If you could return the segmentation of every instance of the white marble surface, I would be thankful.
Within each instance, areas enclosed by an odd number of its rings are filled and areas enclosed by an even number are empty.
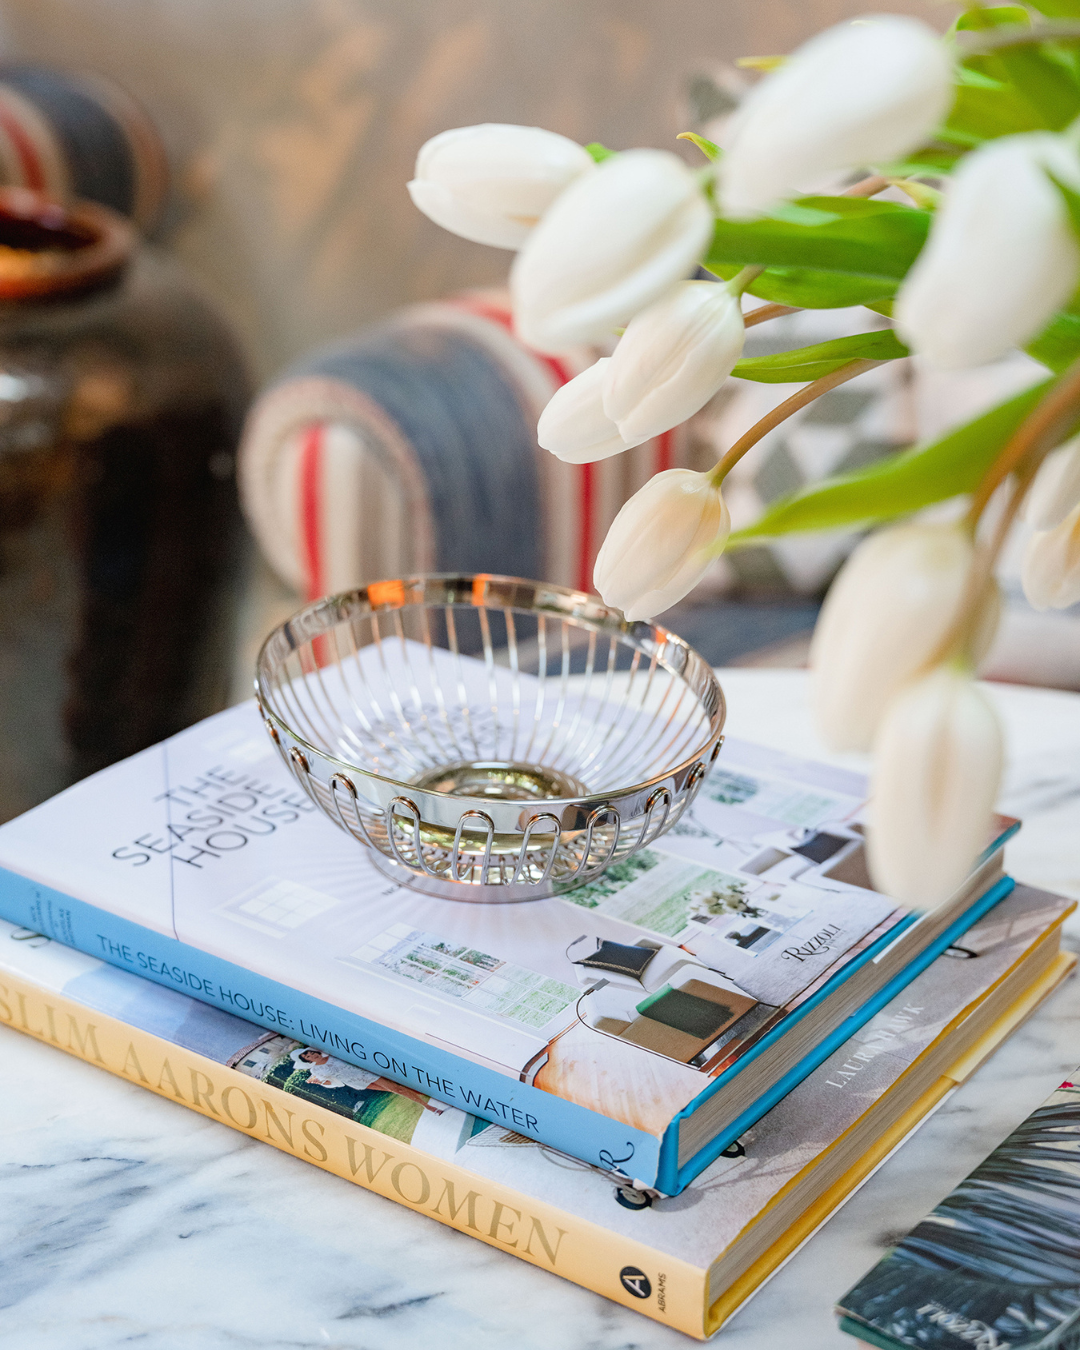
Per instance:
[[[30,1350],[396,1350],[427,1344],[453,1350],[666,1350],[691,1341],[627,1310],[10,1031],[0,1030],[0,1348]],[[834,1327],[830,1306],[874,1261],[885,1244],[916,1222],[1080,1061],[1080,980],[1071,980],[854,1198],[718,1336],[729,1350],[847,1350],[854,1344]],[[995,686],[1010,736],[1011,768],[1002,807],[1027,818],[1021,836],[1010,845],[1010,868],[1021,879],[1080,897],[1080,695]],[[735,670],[722,674],[730,702],[730,731],[801,753],[823,754],[808,725],[803,671]],[[1080,947],[1080,921],[1072,920],[1069,942]]]

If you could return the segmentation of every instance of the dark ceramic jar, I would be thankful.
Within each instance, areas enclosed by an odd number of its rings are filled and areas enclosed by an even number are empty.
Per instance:
[[[89,202],[65,209],[26,189],[1,189],[0,194],[0,819],[16,814],[82,776],[151,744],[223,705],[229,652],[229,595],[240,538],[232,458],[248,390],[242,363],[228,331],[175,262],[142,246],[123,217]]]

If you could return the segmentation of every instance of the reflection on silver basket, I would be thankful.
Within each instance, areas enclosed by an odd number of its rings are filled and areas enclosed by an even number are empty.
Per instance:
[[[320,810],[369,848],[382,871],[428,893],[464,900],[532,900],[577,886],[658,837],[684,813],[720,750],[725,712],[723,693],[707,663],[681,639],[650,623],[631,623],[586,593],[524,580],[482,574],[415,577],[382,582],[312,603],[272,633],[260,653],[255,687],[266,726],[283,758]]]

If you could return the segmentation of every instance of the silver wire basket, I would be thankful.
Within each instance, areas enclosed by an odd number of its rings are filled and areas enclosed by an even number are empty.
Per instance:
[[[340,828],[368,847],[380,870],[426,893],[472,902],[539,899],[584,884],[670,829],[687,809],[720,750],[725,713],[724,695],[709,665],[680,638],[651,623],[633,622],[584,592],[513,578],[482,574],[418,576],[376,583],[308,605],[269,636],[258,657],[256,689],[263,720],[284,761],[313,801]]]

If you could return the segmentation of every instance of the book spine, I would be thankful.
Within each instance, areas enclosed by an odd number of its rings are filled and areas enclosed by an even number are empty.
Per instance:
[[[699,1339],[704,1339],[707,1272],[520,1192],[428,1154],[156,1036],[4,971],[0,976],[0,1022],[304,1161],[589,1289]],[[622,1281],[628,1270],[635,1273],[626,1281],[639,1292],[633,1295]]]
[[[831,1031],[814,1048],[682,1167],[678,1166],[675,1150],[676,1129],[669,1129],[663,1143],[658,1171],[658,1189],[668,1194],[676,1194],[804,1079],[883,1008],[962,935],[1016,887],[1012,877],[1003,877],[979,898],[952,924],[887,983],[865,1000],[859,1008]],[[714,1094],[726,1079],[724,1074],[675,1117],[676,1127]],[[879,949],[891,941],[889,934],[864,954],[863,961],[873,957]]]
[[[607,1168],[619,1167],[646,1186],[655,1186],[661,1139],[477,1063],[340,1008],[5,869],[0,869],[0,917],[106,962],[272,1030],[285,1033],[365,1069],[373,1070],[455,1107],[514,1130],[589,1163]]]

